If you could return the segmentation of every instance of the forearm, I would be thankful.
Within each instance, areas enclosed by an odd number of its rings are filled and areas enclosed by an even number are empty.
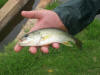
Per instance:
[[[100,7],[100,0],[71,0],[67,2],[53,10],[58,14],[58,15],[66,27],[67,27],[70,34],[74,35],[79,32],[83,29],[93,21],[96,15],[96,10],[97,12]]]

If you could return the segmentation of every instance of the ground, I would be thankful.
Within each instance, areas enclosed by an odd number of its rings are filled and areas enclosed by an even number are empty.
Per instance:
[[[39,52],[35,55],[30,54],[28,50],[28,47],[24,48],[21,52],[18,53],[14,52],[13,48],[16,43],[16,42],[9,43],[9,45],[5,47],[6,52],[2,53],[0,53],[0,75],[100,75],[100,30],[100,21],[96,19],[95,19],[93,23],[91,23],[88,27],[78,34],[75,37],[79,39],[83,42],[83,46],[82,49],[79,49],[75,46],[71,48],[72,47],[67,47],[63,45],[61,45],[60,49],[57,50],[50,47],[50,53],[48,54],[44,54],[40,52],[40,50],[37,51]],[[48,8],[48,9],[52,9],[50,5]],[[53,7],[56,5],[52,5]]]

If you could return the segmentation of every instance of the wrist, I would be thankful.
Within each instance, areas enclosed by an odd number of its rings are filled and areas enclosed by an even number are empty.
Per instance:
[[[59,25],[60,29],[65,30],[63,31],[68,31],[68,29],[64,24],[62,20],[60,18],[57,13],[53,11],[54,12],[58,22],[59,22]]]

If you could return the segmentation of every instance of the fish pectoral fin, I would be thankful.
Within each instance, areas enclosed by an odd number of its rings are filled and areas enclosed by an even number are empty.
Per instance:
[[[66,46],[68,46],[73,47],[72,43],[70,41],[67,41],[62,43],[63,44]]]
[[[42,39],[43,40],[45,40],[49,38],[51,36],[49,35],[45,35],[47,36],[43,36]]]

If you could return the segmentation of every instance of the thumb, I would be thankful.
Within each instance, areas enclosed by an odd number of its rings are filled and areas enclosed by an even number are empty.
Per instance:
[[[23,11],[22,10],[21,15],[27,18],[37,19],[41,19],[43,16],[41,11],[37,10],[33,11]]]

